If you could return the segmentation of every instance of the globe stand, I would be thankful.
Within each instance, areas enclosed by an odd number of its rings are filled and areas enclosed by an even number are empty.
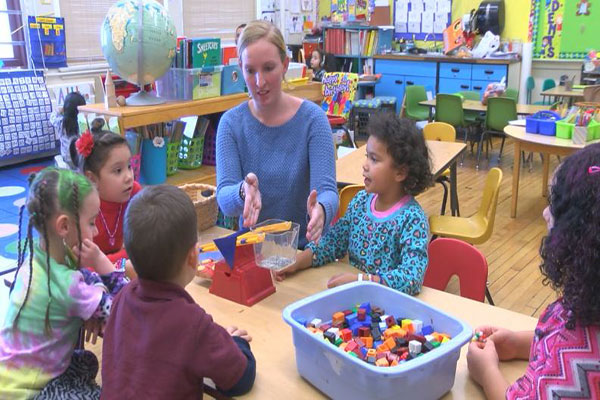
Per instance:
[[[162,104],[166,102],[164,99],[158,97],[152,93],[148,92],[144,90],[140,90],[140,91],[130,96],[126,100],[126,104],[129,106],[140,106],[155,105]]]

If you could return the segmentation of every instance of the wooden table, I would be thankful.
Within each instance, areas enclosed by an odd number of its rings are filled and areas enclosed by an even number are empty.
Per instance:
[[[546,197],[548,193],[549,163],[550,155],[567,156],[584,147],[583,145],[575,145],[571,140],[558,138],[554,136],[550,136],[526,133],[524,127],[513,126],[509,125],[503,129],[508,137],[512,138],[514,142],[514,158],[512,192],[511,215],[512,219],[516,217],[516,213],[518,197],[521,157],[520,158],[521,151],[539,152],[543,154],[542,196]],[[588,142],[588,144],[593,143],[600,141]]]
[[[539,111],[546,110],[550,107],[547,105],[537,105],[521,104],[517,104],[517,115],[530,115],[534,114]],[[473,100],[464,100],[462,104],[463,104],[463,110],[483,112],[487,112],[487,105],[482,104],[481,101]],[[436,106],[436,102],[435,97],[434,99],[420,102],[419,104],[424,105],[430,107],[430,118],[431,116],[431,109]]]
[[[466,144],[459,142],[426,141],[429,150],[432,163],[432,172],[435,178],[439,177],[442,172],[450,167],[450,192],[451,208],[453,215],[458,206],[456,161],[466,148]],[[336,179],[338,183],[345,184],[364,185],[364,180],[362,166],[366,156],[366,144],[351,153],[337,160],[336,161]]]
[[[542,97],[564,97],[569,99],[569,106],[573,101],[574,99],[581,98],[581,100],[584,96],[583,90],[575,89],[570,90],[566,90],[565,86],[558,86],[553,88],[546,90],[540,93]]]
[[[160,105],[144,106],[132,106],[116,107],[105,109],[102,103],[79,106],[79,111],[85,113],[94,113],[106,117],[117,117],[121,132],[125,132],[125,129],[135,127],[158,123],[171,121],[184,116],[199,115],[206,115],[226,111],[248,100],[248,93],[241,93],[198,100],[168,102]],[[304,84],[284,86],[284,92],[316,102],[322,101],[321,82],[308,82]]]
[[[356,269],[345,263],[340,262],[317,268],[312,268],[304,271],[276,284],[277,292],[251,307],[246,307],[210,294],[207,289],[210,284],[206,281],[192,282],[186,288],[196,302],[212,315],[215,321],[224,326],[234,325],[247,330],[253,337],[251,344],[257,363],[257,375],[254,387],[250,393],[242,398],[255,399],[276,399],[284,397],[288,400],[324,398],[324,395],[302,378],[298,373],[295,362],[295,354],[290,327],[282,319],[282,311],[284,307],[295,301],[326,289],[326,282],[332,275],[343,272],[356,272]],[[428,288],[424,288],[418,298],[439,309],[463,320],[470,324],[472,328],[485,324],[508,326],[516,330],[534,329],[537,320],[525,315]],[[468,376],[465,345],[462,349],[457,368],[455,383],[451,391],[442,398],[446,399],[485,399],[483,392]],[[501,370],[510,383],[524,373],[527,363],[523,361],[501,362]]]

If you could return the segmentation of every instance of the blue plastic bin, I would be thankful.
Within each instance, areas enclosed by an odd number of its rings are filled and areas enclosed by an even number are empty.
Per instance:
[[[545,110],[543,111],[539,111],[533,115],[526,118],[526,132],[540,134],[550,136],[555,136],[556,130],[556,121],[561,120],[560,115],[552,111]]]
[[[460,348],[471,339],[472,328],[464,322],[436,309],[417,299],[379,284],[368,282],[355,282],[318,293],[287,306],[283,311],[283,320],[291,326],[295,348],[297,366],[299,374],[328,396],[335,399],[389,399],[393,398],[414,399],[438,399],[451,389],[454,383],[457,362],[460,356]],[[418,319],[433,326],[436,331],[449,334],[453,339],[438,348],[419,357],[394,367],[377,367],[351,356],[328,342],[320,339],[296,320],[320,318],[324,321],[331,319],[333,313],[347,308],[351,305],[365,302],[384,308],[386,314],[397,315],[412,319]]]

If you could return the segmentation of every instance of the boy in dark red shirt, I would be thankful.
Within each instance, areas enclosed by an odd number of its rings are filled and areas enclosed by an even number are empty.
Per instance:
[[[195,276],[198,256],[197,243],[197,223],[194,206],[189,198],[182,190],[170,185],[158,185],[144,188],[130,203],[125,215],[124,226],[124,244],[139,279],[133,281],[123,289],[115,299],[104,334],[102,365],[102,399],[158,398],[165,399],[202,398],[204,377],[212,379],[223,394],[233,396],[244,394],[252,388],[255,376],[255,361],[248,343],[251,339],[247,332],[233,327],[226,329],[213,322],[212,318],[194,301],[184,288]]]

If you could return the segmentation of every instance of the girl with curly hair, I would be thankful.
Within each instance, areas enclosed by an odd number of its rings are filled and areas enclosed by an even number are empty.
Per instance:
[[[488,399],[549,399],[572,398],[600,398],[600,292],[597,285],[600,280],[600,144],[593,144],[586,147],[564,160],[554,175],[548,207],[542,212],[548,226],[548,235],[543,238],[540,249],[542,261],[540,268],[547,284],[558,292],[558,300],[548,306],[542,314],[534,331],[514,332],[503,328],[486,326],[476,328],[487,336],[486,341],[470,343],[467,359],[471,377],[482,386]],[[528,359],[529,363],[524,375],[512,384],[508,383],[499,370],[499,360]]]
[[[350,203],[346,212],[318,243],[312,242],[299,254],[295,264],[277,273],[279,281],[287,275],[312,266],[317,267],[344,257],[348,253],[350,263],[359,269],[360,273],[342,273],[329,279],[328,288],[359,280],[366,280],[380,283],[409,294],[416,294],[420,292],[428,260],[427,249],[429,228],[426,215],[414,197],[431,185],[432,177],[429,153],[423,137],[412,121],[398,118],[394,113],[384,112],[370,119],[367,129],[369,134],[363,171],[365,190],[359,192]]]
[[[110,311],[113,297],[128,281],[91,240],[98,232],[95,225],[100,203],[97,191],[84,176],[73,171],[48,167],[32,178],[26,206],[21,207],[19,218],[18,263],[6,311],[0,320],[0,399],[41,398],[47,399],[64,398],[99,398],[100,389],[94,380],[98,370],[98,361],[92,352],[76,349],[84,324],[94,336],[101,331]],[[30,215],[25,236],[22,241],[21,223],[25,207]],[[33,238],[34,228],[39,234],[39,241]]]

